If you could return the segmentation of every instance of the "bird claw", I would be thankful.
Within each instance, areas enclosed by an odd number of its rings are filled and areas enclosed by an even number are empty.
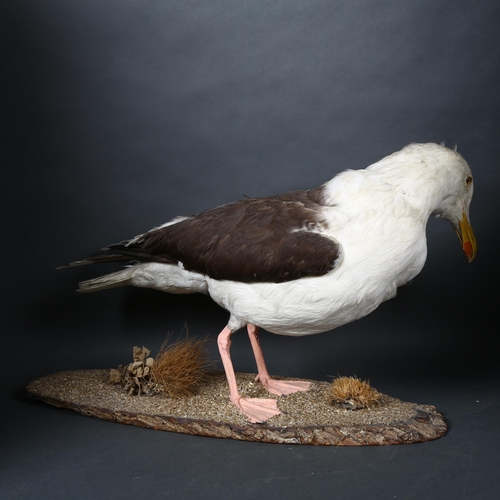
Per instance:
[[[277,407],[277,401],[273,399],[253,398],[249,398],[239,397],[234,403],[247,418],[253,423],[264,422],[272,417],[281,413]],[[306,391],[311,387],[311,382],[301,381],[287,381],[277,380],[269,378],[265,382],[261,382],[268,392],[278,395],[286,395],[301,391]]]
[[[253,423],[259,423],[264,422],[272,417],[280,414],[281,413],[277,407],[277,401],[273,399],[253,398],[248,398],[240,397],[238,400],[233,402],[248,419]]]
[[[264,382],[265,381],[260,380],[262,384],[267,391],[273,394],[280,395],[286,395],[301,391],[305,392],[310,388],[311,384],[310,382],[302,381],[289,381],[277,380],[270,378]]]

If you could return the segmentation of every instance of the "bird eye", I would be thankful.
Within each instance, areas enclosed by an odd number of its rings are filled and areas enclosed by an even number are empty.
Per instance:
[[[466,176],[465,181],[465,185],[468,186],[472,183],[472,176]]]

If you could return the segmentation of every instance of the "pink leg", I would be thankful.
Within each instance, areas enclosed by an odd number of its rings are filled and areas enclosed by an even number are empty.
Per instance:
[[[248,324],[247,328],[256,362],[258,373],[256,380],[260,380],[262,384],[270,393],[278,395],[285,395],[301,391],[307,391],[312,383],[303,381],[287,381],[275,380],[271,378],[266,367],[262,351],[258,337],[258,332],[259,328],[252,324]]]
[[[228,382],[230,393],[230,401],[234,404],[248,417],[251,422],[263,422],[276,415],[281,414],[278,409],[276,400],[272,399],[250,398],[243,398],[239,393],[234,370],[230,356],[231,336],[233,332],[226,326],[218,337],[218,345],[223,364]]]

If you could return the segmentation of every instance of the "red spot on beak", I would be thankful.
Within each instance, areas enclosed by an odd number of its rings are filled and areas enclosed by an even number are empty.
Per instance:
[[[469,259],[471,259],[473,255],[473,250],[471,242],[467,241],[463,244],[463,249],[466,255]]]

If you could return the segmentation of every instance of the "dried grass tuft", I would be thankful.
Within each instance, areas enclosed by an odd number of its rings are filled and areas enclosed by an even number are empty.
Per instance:
[[[155,358],[149,357],[150,353],[148,348],[133,347],[133,362],[124,367],[120,365],[117,369],[112,369],[109,373],[109,383],[118,384],[130,395],[148,395],[163,394],[170,397],[180,397],[193,395],[201,384],[207,380],[214,367],[214,363],[210,360],[206,345],[209,338],[188,338],[186,329],[186,337],[170,344],[170,334],[164,342]]]
[[[330,395],[331,403],[345,408],[356,409],[373,407],[379,403],[380,393],[373,388],[368,381],[363,381],[355,377],[344,377],[335,378],[332,382]]]
[[[160,385],[164,394],[171,397],[175,397],[188,396],[194,394],[200,385],[207,380],[210,369],[213,368],[213,363],[210,359],[206,346],[208,338],[187,338],[169,344],[169,337],[163,344],[154,360],[151,371],[152,378],[156,384]]]

